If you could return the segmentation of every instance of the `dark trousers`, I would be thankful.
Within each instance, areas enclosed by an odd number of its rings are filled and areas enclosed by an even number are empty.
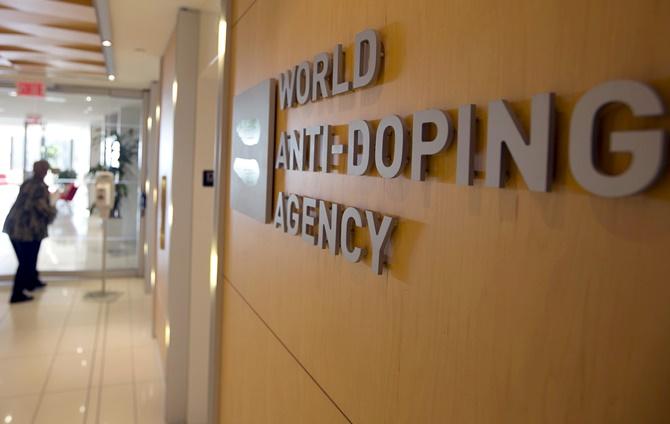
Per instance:
[[[14,249],[19,263],[15,276],[12,296],[20,295],[25,290],[33,290],[39,280],[39,275],[36,268],[38,255],[41,244],[41,240],[33,241],[27,241],[11,240]]]

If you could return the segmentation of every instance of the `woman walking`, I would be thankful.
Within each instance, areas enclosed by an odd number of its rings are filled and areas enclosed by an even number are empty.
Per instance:
[[[41,241],[48,236],[47,227],[54,219],[56,215],[56,208],[50,204],[49,192],[44,179],[50,167],[48,162],[43,159],[34,163],[33,168],[33,176],[21,185],[19,194],[6,219],[3,231],[8,234],[15,251],[19,264],[15,277],[10,303],[16,303],[30,301],[33,297],[25,293],[45,286],[46,284],[40,281],[36,267]]]

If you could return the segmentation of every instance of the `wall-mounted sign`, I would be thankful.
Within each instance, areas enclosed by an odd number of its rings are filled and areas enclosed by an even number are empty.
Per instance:
[[[373,169],[380,178],[399,178],[408,167],[410,179],[420,182],[428,178],[428,159],[457,144],[456,185],[473,186],[475,177],[475,156],[478,133],[476,117],[477,105],[464,103],[451,113],[435,108],[417,111],[408,119],[393,114],[382,117],[376,126],[372,121],[356,119],[345,123],[347,138],[334,140],[332,123],[316,123],[308,127],[293,129],[280,133],[274,168],[304,172],[334,172],[331,165],[337,155],[346,155],[346,174],[353,176],[370,175]],[[637,194],[648,188],[659,178],[666,166],[667,144],[665,129],[654,127],[627,131],[619,130],[609,134],[611,152],[627,152],[631,158],[627,169],[615,175],[604,171],[599,155],[600,123],[607,112],[606,107],[615,103],[626,107],[634,118],[665,117],[666,109],[663,101],[654,88],[638,81],[618,80],[603,83],[587,91],[578,101],[570,113],[562,112],[570,118],[568,160],[572,175],[585,190],[603,197],[619,197]],[[526,128],[506,99],[497,99],[488,103],[486,118],[486,150],[483,168],[485,186],[499,188],[505,187],[510,162],[513,161],[527,186],[531,191],[546,192],[551,190],[554,175],[556,127],[556,94],[548,92],[535,95],[530,101],[530,125]],[[289,234],[296,235],[357,263],[367,251],[372,254],[372,270],[380,275],[386,260],[385,251],[397,222],[395,218],[353,208],[292,194],[279,193],[275,210],[274,225]],[[384,49],[378,32],[366,29],[355,37],[353,82],[344,79],[344,55],[342,45],[338,44],[331,53],[323,52],[283,73],[279,76],[279,99],[282,110],[369,86],[376,82],[381,70]],[[356,246],[352,229],[369,227],[371,246]]]
[[[272,164],[273,160],[276,104],[276,80],[267,80],[235,97],[232,124],[231,172],[230,176],[231,186],[231,207],[247,215],[264,223],[270,222],[271,216],[273,180]]]
[[[42,117],[41,115],[33,114],[28,114],[30,115],[26,115],[25,123],[28,125],[42,125]]]
[[[45,84],[42,82],[35,82],[17,81],[16,86],[17,96],[31,96],[44,97],[46,92],[45,88]]]
[[[361,211],[354,207],[344,207],[338,204],[292,194],[286,195],[279,191],[275,210],[274,225],[290,235],[299,235],[310,244],[317,245],[322,249],[328,249],[332,255],[342,254],[348,261],[355,263],[360,261],[365,254],[371,253],[371,267],[376,274],[382,274],[386,249],[398,219],[388,216],[384,216],[369,210]],[[354,242],[355,227],[362,228],[367,227],[369,232],[370,245],[366,247],[356,246]]]
[[[214,185],[214,170],[204,170],[203,173],[203,179],[202,183],[203,187],[213,187]]]

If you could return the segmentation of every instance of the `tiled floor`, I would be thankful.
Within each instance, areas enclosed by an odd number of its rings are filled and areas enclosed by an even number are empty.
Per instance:
[[[108,281],[108,289],[123,293],[114,303],[99,303],[84,299],[84,293],[99,288],[99,281],[63,282],[51,282],[46,290],[38,293],[35,301],[16,305],[8,305],[9,287],[0,287],[0,423],[14,424],[25,423],[73,424],[77,423],[142,424],[163,423],[163,380],[157,344],[151,335],[151,297],[144,294],[142,281],[134,279],[118,279]]]

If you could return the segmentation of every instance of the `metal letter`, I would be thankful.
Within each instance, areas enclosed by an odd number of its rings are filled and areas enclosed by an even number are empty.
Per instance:
[[[345,80],[344,52],[341,44],[338,44],[335,48],[333,54],[333,66],[332,89],[333,96],[345,93],[351,90],[351,82]]]
[[[286,206],[286,220],[288,221],[287,226],[287,233],[292,235],[296,235],[300,232],[301,226],[301,215],[300,211],[301,207],[301,199],[295,194],[290,194],[287,201]]]
[[[280,107],[282,110],[295,105],[295,97],[296,67],[294,67],[293,70],[288,70],[280,75],[279,86],[280,84]]]
[[[330,153],[330,149],[332,142],[331,125],[324,125],[322,134],[320,142],[320,153],[319,158],[321,171],[327,173],[330,171],[331,157]]]
[[[307,197],[303,197],[302,206],[302,218],[301,235],[303,239],[313,245],[316,245],[317,237],[315,225],[316,209],[317,202],[315,199]]]
[[[318,239],[317,243],[321,249],[325,249],[327,243],[329,251],[333,255],[337,255],[340,244],[340,229],[342,210],[341,206],[336,203],[331,203],[329,209],[327,202],[321,200],[319,201],[318,216]],[[327,212],[330,208],[330,214]]]
[[[408,154],[409,148],[407,141],[407,130],[404,122],[398,115],[390,115],[381,120],[377,129],[375,149],[374,148],[375,163],[377,170],[382,177],[389,178],[397,177],[401,172],[406,162]],[[388,130],[392,131],[394,135],[394,146],[392,155],[390,154],[388,143]],[[387,166],[385,162],[386,158],[392,158],[391,163]]]
[[[371,266],[376,275],[382,275],[383,265],[386,261],[385,255],[387,246],[390,241],[391,235],[397,224],[398,219],[384,215],[380,223],[376,214],[373,211],[365,210],[370,237],[372,254]]]
[[[332,60],[330,54],[325,52],[317,55],[314,59],[314,72],[312,80],[312,101],[316,101],[322,98],[330,97],[330,85],[327,79],[332,76]]]
[[[362,120],[357,120],[349,123],[348,128],[348,143],[347,174],[358,176],[364,175],[369,172],[372,166],[372,159],[374,155],[374,145],[371,140],[372,127],[369,122]]]
[[[413,118],[412,145],[411,164],[411,179],[419,181],[424,181],[427,170],[427,160],[426,156],[434,155],[447,148],[451,143],[453,135],[453,125],[450,117],[443,111],[436,109],[430,109],[414,113]],[[436,128],[436,134],[434,139],[430,140],[426,140],[427,135],[425,131],[425,124],[433,124]]]
[[[278,192],[277,203],[275,211],[274,228],[281,227],[283,232],[287,232],[286,215],[285,213],[286,209],[286,201],[283,192]]]
[[[303,171],[304,169],[305,158],[306,156],[304,138],[304,128],[303,131],[303,138],[298,130],[293,130],[293,132],[288,134],[288,144],[289,162],[289,166],[291,170],[296,170]]]
[[[376,30],[368,29],[357,34],[355,38],[354,79],[353,88],[358,89],[373,84],[377,79],[381,70],[382,54],[382,47],[379,34]]]
[[[365,251],[359,247],[355,247],[353,239],[354,235],[354,226],[361,227],[365,226],[364,218],[359,210],[352,207],[347,207],[342,216],[341,229],[340,249],[344,257],[349,261],[353,263],[359,262],[365,254]]]
[[[474,161],[476,144],[476,128],[475,105],[469,104],[459,107],[458,117],[457,156],[457,185],[463,185],[470,186],[474,184]]]
[[[317,154],[318,150],[316,146],[317,136],[321,135],[322,126],[316,126],[306,129],[305,133],[307,138],[309,138],[308,161],[308,170],[314,172],[316,171],[317,163]]]
[[[312,74],[311,65],[308,61],[304,61],[297,67],[296,88],[297,100],[300,105],[304,105],[310,100],[312,84],[311,80]]]
[[[281,131],[280,138],[279,147],[278,151],[275,165],[275,169],[281,169],[279,168],[289,169],[288,161],[287,156],[287,152],[286,133]]]
[[[598,122],[605,106],[612,103],[622,103],[628,106],[635,117],[657,117],[665,114],[665,107],[662,100],[654,89],[640,82],[620,80],[603,83],[590,90],[580,98],[573,111],[571,121],[569,155],[571,172],[580,185],[590,192],[605,197],[620,197],[636,194],[651,186],[661,174],[666,164],[666,133],[660,129],[629,131],[616,131],[611,133],[611,151],[616,152],[630,152],[633,156],[628,170],[618,175],[608,175],[597,170],[597,144]]]
[[[545,192],[549,191],[553,176],[554,152],[554,93],[545,93],[533,96],[531,106],[530,143],[515,115],[503,99],[489,103],[488,120],[486,171],[485,186],[500,188],[504,186],[504,177],[509,158],[505,154],[503,147],[505,147],[517,165],[529,189],[533,191]]]

